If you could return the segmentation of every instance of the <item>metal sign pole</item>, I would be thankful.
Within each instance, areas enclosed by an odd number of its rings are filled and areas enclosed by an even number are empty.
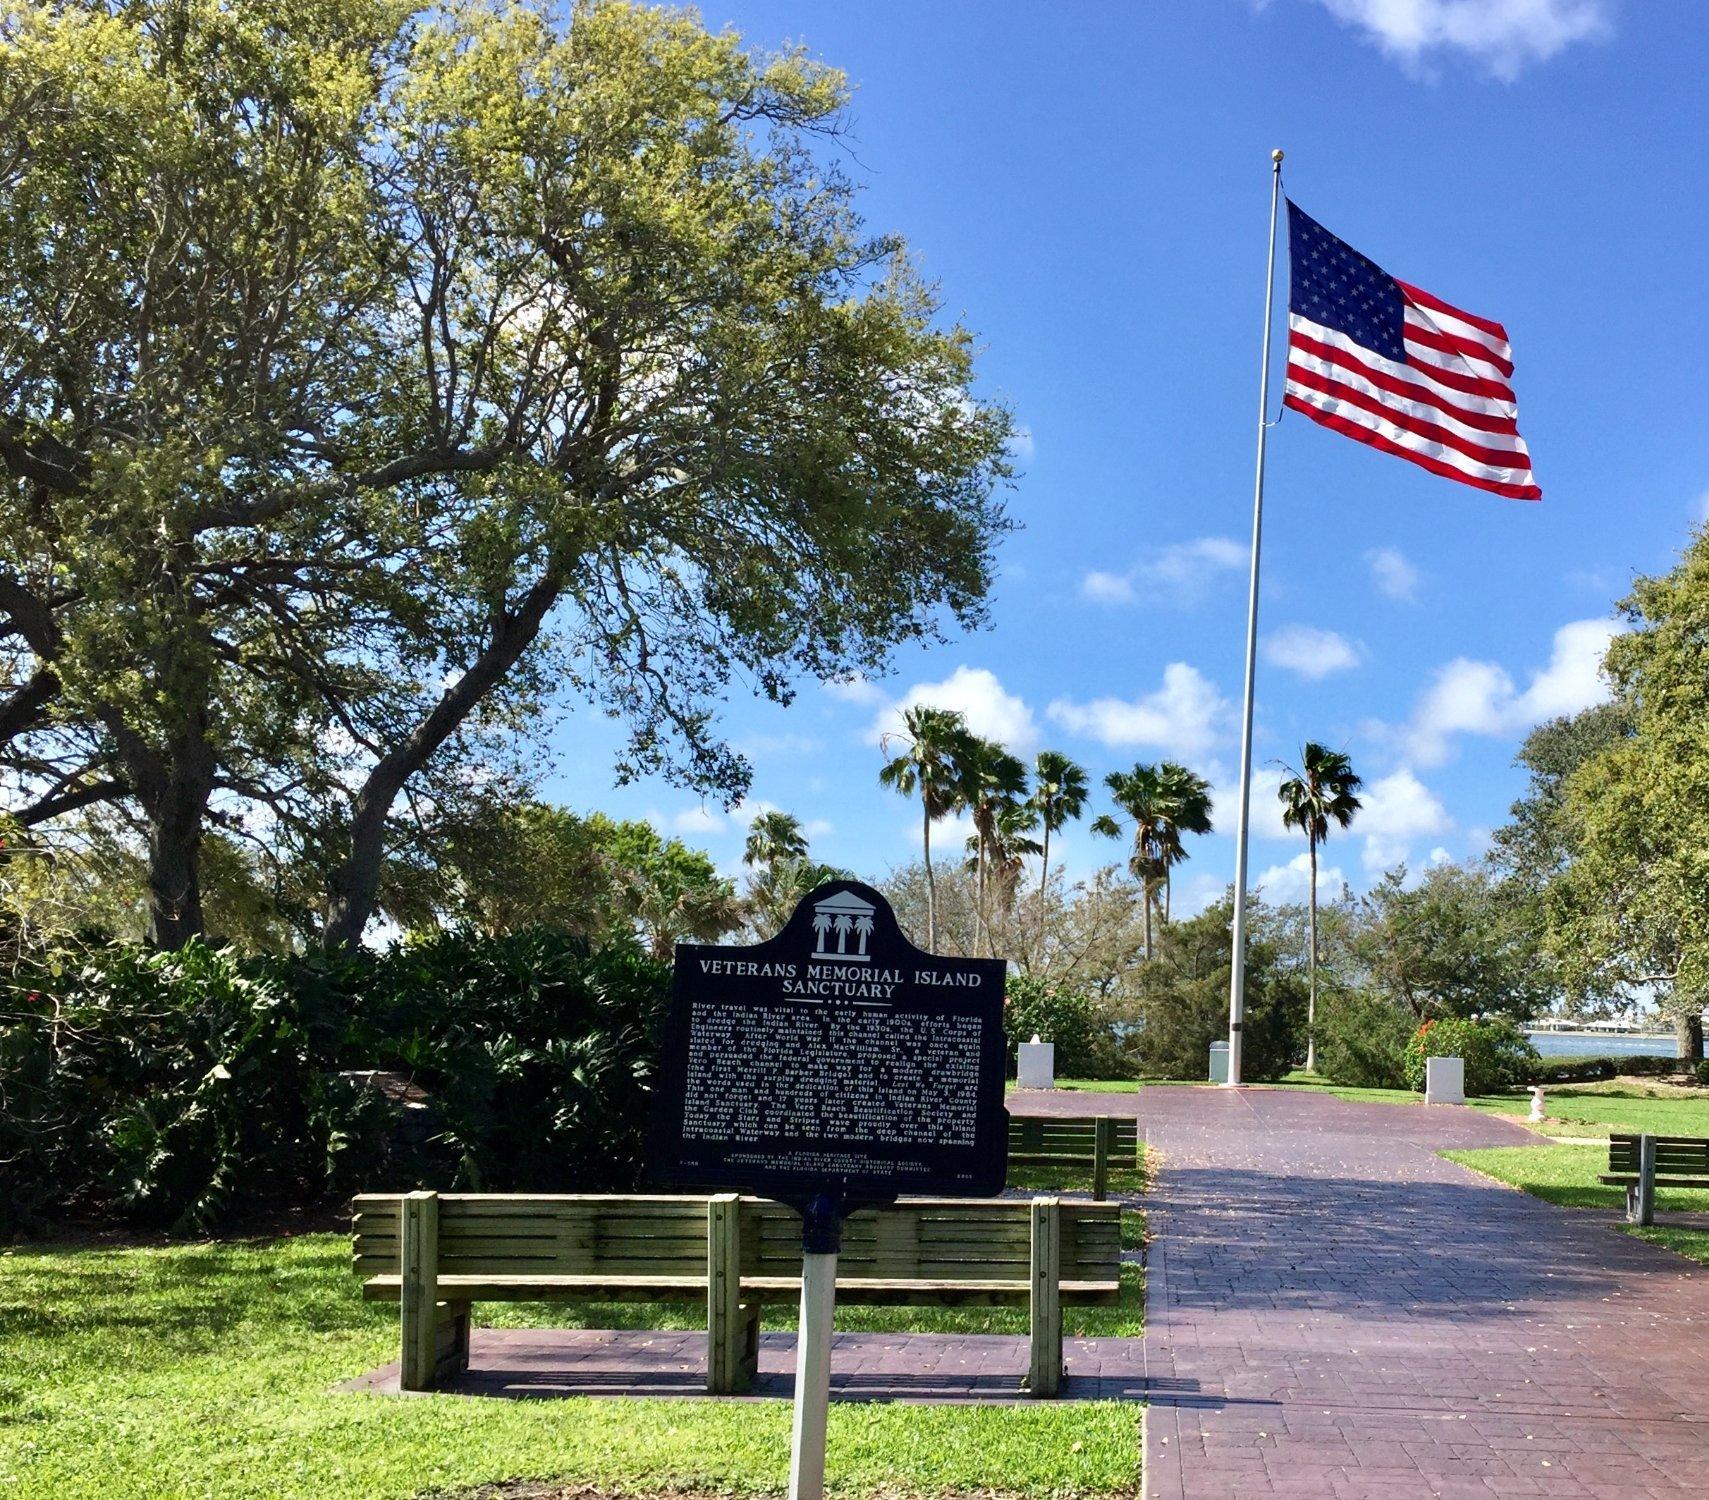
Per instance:
[[[822,1195],[811,1200],[803,1212],[803,1268],[798,1334],[789,1500],[823,1500],[831,1343],[833,1337],[837,1263],[840,1246],[841,1204],[833,1197]]]

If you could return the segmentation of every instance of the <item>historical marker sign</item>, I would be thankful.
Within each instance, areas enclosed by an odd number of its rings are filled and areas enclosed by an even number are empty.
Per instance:
[[[900,1194],[992,1195],[1004,1185],[1007,1144],[1002,1017],[1005,966],[1002,960],[949,958],[924,953],[905,938],[882,895],[852,880],[824,885],[805,898],[777,938],[750,947],[679,944],[654,1123],[652,1163],[655,1176],[675,1186],[740,1188],[791,1201],[824,1194],[845,1201],[880,1200]]]

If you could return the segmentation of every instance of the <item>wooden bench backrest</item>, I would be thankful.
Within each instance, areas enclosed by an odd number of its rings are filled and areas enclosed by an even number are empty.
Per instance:
[[[1656,1140],[1656,1173],[1658,1177],[1669,1175],[1701,1176],[1709,1175],[1709,1138],[1658,1136]],[[1622,1133],[1610,1135],[1609,1169],[1610,1173],[1636,1173],[1638,1169],[1639,1149],[1639,1135]]]
[[[1010,1153],[1090,1156],[1094,1148],[1097,1126],[1096,1117],[1065,1117],[1011,1116],[1009,1128]],[[1114,1150],[1120,1155],[1134,1156],[1139,1142],[1138,1120],[1131,1118],[1110,1116]]]
[[[1031,1200],[1024,1199],[986,1200],[909,1200],[886,1209],[859,1212],[845,1221],[837,1269],[840,1276],[947,1280],[1027,1280],[1031,1261]],[[1065,1281],[1118,1279],[1120,1258],[1120,1205],[1061,1202],[1061,1278]],[[764,1200],[744,1200],[742,1227],[742,1269],[744,1276],[789,1276],[799,1274],[801,1261],[800,1220],[792,1210]]]
[[[441,1274],[582,1275],[705,1275],[707,1264],[707,1199],[697,1196],[569,1195],[490,1195],[440,1194],[438,1268]],[[397,1195],[363,1194],[353,1200],[354,1269],[362,1276],[398,1274],[400,1201]]]
[[[439,1273],[447,1275],[705,1275],[707,1266],[707,1198],[588,1195],[440,1195],[439,1199]],[[1031,1248],[1031,1200],[909,1200],[893,1207],[856,1213],[845,1222],[838,1270],[842,1276],[942,1280],[1028,1279]],[[1120,1273],[1120,1205],[1063,1201],[1061,1205],[1061,1280],[1114,1282]],[[795,1276],[801,1269],[800,1219],[793,1210],[765,1200],[743,1199],[739,1224],[743,1276]],[[354,1199],[354,1269],[360,1276],[396,1275],[399,1267],[399,1198],[371,1193]]]

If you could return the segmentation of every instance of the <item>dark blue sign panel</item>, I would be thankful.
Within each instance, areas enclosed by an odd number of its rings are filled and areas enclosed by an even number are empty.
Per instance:
[[[944,958],[920,951],[903,935],[888,904],[876,890],[857,882],[835,882],[807,895],[777,938],[749,947],[678,945],[672,1007],[665,1035],[651,1150],[653,1174],[677,1187],[742,1189],[794,1202],[816,1194],[866,1202],[906,1194],[991,1195],[1003,1189],[1006,1168],[1007,1118],[1004,1108],[1003,960]]]

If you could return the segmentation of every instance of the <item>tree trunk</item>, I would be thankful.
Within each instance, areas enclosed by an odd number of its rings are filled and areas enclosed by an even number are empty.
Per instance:
[[[1036,926],[1034,964],[1042,963],[1045,938],[1046,910],[1046,896],[1048,884],[1048,865],[1050,834],[1050,821],[1047,813],[1044,820],[1041,859],[1041,874],[1038,903],[1039,907],[1038,920]]]
[[[1309,955],[1308,964],[1309,986],[1308,1011],[1308,1048],[1306,1066],[1308,1072],[1316,1072],[1315,1025],[1318,967],[1317,910],[1317,856],[1315,835],[1309,838],[1309,874],[1310,882],[1308,898],[1309,922]]]
[[[927,883],[927,951],[937,952],[936,930],[935,876],[932,863],[931,848],[931,818],[928,807],[923,812],[923,838],[924,860]]]
[[[1142,881],[1143,921],[1143,933],[1144,955],[1148,962],[1152,957],[1152,882],[1147,878]]]
[[[1688,1014],[1676,1014],[1674,1018],[1677,1057],[1683,1062],[1693,1065],[1704,1057],[1704,1037],[1702,1017],[1699,1011],[1694,1010]]]
[[[1164,878],[1163,924],[1167,926],[1172,921],[1172,871],[1166,868]]]
[[[197,798],[195,789],[179,782],[171,788],[161,805],[149,811],[147,837],[147,894],[148,914],[147,943],[161,950],[177,950],[205,930],[199,882],[199,850],[206,793]]]
[[[322,942],[328,951],[358,947],[374,907],[384,856],[385,825],[393,803],[409,777],[419,771],[531,645],[563,588],[557,571],[549,568],[524,596],[516,611],[499,613],[487,646],[456,682],[446,689],[427,716],[397,745],[374,765],[353,802],[349,854],[329,877],[327,922]]]

